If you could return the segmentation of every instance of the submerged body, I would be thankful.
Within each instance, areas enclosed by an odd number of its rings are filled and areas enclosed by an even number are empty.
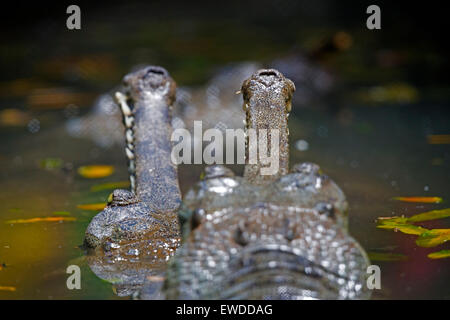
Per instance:
[[[288,175],[288,138],[287,119],[294,87],[292,83],[276,70],[260,70],[244,83],[242,90],[247,118],[247,128],[280,129],[279,153],[279,170],[276,174],[267,176],[261,175],[262,163],[252,164],[247,163],[243,177],[235,177],[231,171],[222,166],[213,166],[206,169],[205,178],[186,194],[185,203],[189,216],[184,226],[184,242],[170,262],[165,281],[158,297],[173,299],[362,299],[370,297],[370,293],[366,287],[366,269],[369,263],[367,256],[358,243],[347,233],[347,204],[342,190],[314,164],[306,163],[294,166]],[[152,297],[145,289],[142,297]]]

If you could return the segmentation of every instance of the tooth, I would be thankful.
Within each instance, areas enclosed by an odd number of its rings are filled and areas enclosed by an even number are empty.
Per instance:
[[[131,142],[132,144],[134,140],[133,135],[133,131],[131,129],[127,129],[129,130],[126,130],[126,138],[127,142],[131,144]]]
[[[121,92],[116,92],[115,95],[115,99],[118,104],[120,104],[127,99],[126,98]]]
[[[129,169],[130,173],[134,173],[135,171],[135,164],[134,160],[130,160],[129,163]]]
[[[134,193],[135,189],[135,179],[134,175],[130,175],[130,181],[131,189]]]
[[[125,116],[125,126],[128,128],[132,128],[133,123],[134,121],[134,117],[130,116]]]
[[[132,114],[131,110],[126,101],[126,96],[119,92],[116,92],[116,98],[118,102],[120,105],[122,112],[125,116],[131,116]]]
[[[134,148],[133,144],[128,143],[127,146],[127,148],[131,150],[132,152],[134,149]]]
[[[125,149],[127,157],[131,160],[132,159],[134,159],[134,154],[127,146]]]

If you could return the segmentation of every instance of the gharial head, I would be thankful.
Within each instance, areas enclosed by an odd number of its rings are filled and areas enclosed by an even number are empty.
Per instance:
[[[255,73],[248,79],[244,81],[241,90],[244,101],[244,111],[248,112],[250,107],[261,104],[265,105],[269,104],[274,107],[280,107],[285,113],[289,113],[291,110],[291,102],[293,93],[295,90],[295,86],[292,81],[284,77],[284,75],[275,69],[261,69]]]
[[[170,76],[167,70],[159,66],[147,66],[125,76],[123,80],[124,89],[126,94],[135,101],[148,97],[158,95],[166,98],[168,105],[172,105],[175,98],[176,83]]]
[[[140,235],[146,233],[150,233],[155,230],[161,229],[161,222],[149,215],[152,211],[150,207],[145,203],[141,201],[130,191],[121,189],[117,189],[109,196],[107,205],[104,210],[95,216],[91,221],[86,230],[84,244],[85,248],[96,248],[110,242],[119,242],[122,240],[127,240],[136,238]]]

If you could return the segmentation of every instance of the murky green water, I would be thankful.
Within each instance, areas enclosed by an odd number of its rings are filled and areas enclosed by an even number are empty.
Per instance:
[[[82,243],[85,228],[96,212],[76,208],[79,204],[104,202],[111,190],[91,191],[92,187],[103,183],[128,180],[123,149],[117,145],[102,149],[90,139],[75,138],[67,134],[64,124],[70,117],[88,114],[96,96],[112,89],[132,66],[145,62],[164,65],[180,85],[202,88],[216,68],[231,62],[248,61],[267,62],[288,54],[293,46],[309,48],[326,36],[342,30],[339,24],[319,28],[315,24],[302,26],[297,20],[287,20],[290,30],[280,35],[280,29],[254,20],[239,25],[228,19],[190,19],[177,16],[151,19],[140,13],[139,7],[121,21],[121,6],[101,11],[93,10],[82,31],[75,33],[62,29],[49,22],[38,24],[31,33],[19,32],[5,44],[2,61],[3,79],[0,85],[1,118],[0,173],[0,266],[0,299],[43,299],[116,298],[112,285],[97,278],[88,267],[78,246]],[[438,69],[442,57],[432,48],[384,46],[378,35],[368,39],[366,32],[359,27],[348,26],[343,30],[352,37],[352,47],[323,64],[340,77],[336,95],[324,102],[325,108],[295,107],[290,119],[291,162],[310,161],[318,163],[345,191],[350,205],[350,231],[368,252],[399,253],[407,256],[407,261],[372,261],[382,269],[382,289],[374,293],[374,298],[450,298],[448,283],[450,276],[449,259],[432,260],[427,257],[428,253],[448,248],[446,244],[433,248],[420,248],[415,245],[415,236],[376,229],[375,219],[380,216],[409,215],[449,206],[450,144],[428,144],[427,135],[450,134],[448,91],[442,83],[424,83],[414,81],[423,70],[416,66],[427,60],[432,70]],[[79,166],[105,163],[115,167],[114,175],[99,179],[85,179],[75,172]],[[82,272],[82,290],[66,289],[66,266],[78,264]],[[183,192],[198,178],[201,167],[183,165],[179,170]],[[439,204],[406,203],[390,200],[395,196],[438,196],[445,200]],[[51,216],[75,216],[76,221],[11,224],[6,221]],[[421,224],[429,228],[450,228],[448,219]],[[48,158],[57,159],[57,168],[47,168],[42,163],[54,163]],[[306,141],[308,149],[300,151],[295,146],[304,147],[298,140]],[[19,110],[11,116],[5,109]],[[403,62],[395,64],[399,55]],[[394,34],[391,43],[397,41]]]

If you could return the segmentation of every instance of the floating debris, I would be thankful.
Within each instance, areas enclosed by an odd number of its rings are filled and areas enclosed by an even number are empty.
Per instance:
[[[409,202],[428,203],[440,203],[444,200],[442,198],[438,197],[395,197],[391,199],[404,202]]]
[[[5,291],[14,292],[16,291],[16,287],[10,286],[0,286],[0,291]]]
[[[427,140],[429,144],[450,144],[450,135],[444,134],[440,135],[429,135],[427,136]]]
[[[416,244],[421,247],[433,247],[442,244],[447,241],[450,240],[450,229],[430,229],[432,230],[428,230],[420,235],[416,240]]]
[[[105,190],[116,189],[122,188],[126,188],[130,187],[130,181],[121,181],[119,182],[110,182],[102,184],[95,185],[90,188],[91,191],[94,192]]]
[[[387,85],[371,87],[367,89],[357,92],[355,96],[357,100],[366,103],[378,104],[389,103],[399,103],[403,104],[416,102],[419,98],[419,93],[417,89],[409,84],[405,83],[392,83]]]
[[[406,255],[398,253],[390,253],[372,252],[368,252],[369,259],[372,261],[404,261],[408,259],[408,257]]]
[[[94,211],[99,211],[103,210],[106,206],[106,203],[95,203],[91,204],[83,204],[77,205],[77,208],[85,210]]]
[[[101,178],[109,176],[114,172],[114,166],[108,165],[92,165],[88,166],[83,166],[78,168],[78,174],[85,178],[92,179],[97,178]]]
[[[74,217],[40,217],[36,218],[25,219],[9,220],[4,223],[11,224],[23,224],[27,223],[46,222],[53,222],[70,221],[74,221],[77,219]]]
[[[39,164],[41,168],[43,168],[49,170],[59,169],[63,167],[64,163],[64,162],[62,159],[58,158],[47,158],[40,160]]]
[[[450,250],[442,250],[440,251],[431,253],[427,255],[430,259],[437,259],[446,258],[450,257]]]
[[[64,109],[67,105],[71,104],[84,105],[88,105],[92,100],[94,96],[89,93],[75,92],[70,88],[46,88],[36,89],[32,91],[27,100],[29,106],[33,109],[45,110],[46,109]]]

